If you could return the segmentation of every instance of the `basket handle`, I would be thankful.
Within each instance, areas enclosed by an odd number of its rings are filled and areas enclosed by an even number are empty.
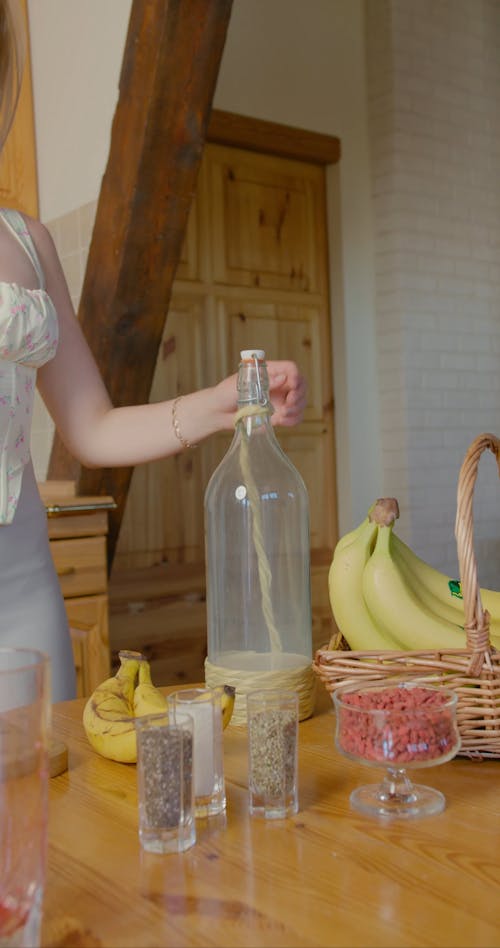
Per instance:
[[[471,654],[468,674],[475,677],[479,675],[486,654],[490,654],[489,626],[490,618],[488,611],[483,609],[477,573],[477,564],[474,548],[473,509],[473,493],[480,456],[488,448],[495,456],[500,476],[500,439],[493,434],[483,433],[474,440],[467,451],[459,473],[457,493],[457,509],[455,530],[461,585],[464,607],[466,642]]]

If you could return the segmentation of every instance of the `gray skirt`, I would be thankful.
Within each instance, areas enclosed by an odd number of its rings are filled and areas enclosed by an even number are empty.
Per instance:
[[[32,465],[28,464],[24,470],[21,492],[13,523],[0,526],[0,646],[32,647],[47,653],[51,660],[52,700],[56,702],[73,698],[76,693],[74,661],[65,607],[49,546],[46,513],[39,494]]]

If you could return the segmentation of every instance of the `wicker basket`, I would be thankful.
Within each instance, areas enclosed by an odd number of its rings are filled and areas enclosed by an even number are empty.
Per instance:
[[[331,642],[329,646],[316,652],[312,667],[330,693],[340,686],[358,682],[362,679],[381,680],[397,674],[422,682],[439,683],[454,690],[458,697],[457,716],[461,739],[460,755],[475,759],[500,758],[500,653],[489,643],[489,613],[482,607],[473,542],[473,493],[480,456],[488,448],[495,456],[500,474],[500,440],[492,434],[481,434],[469,447],[459,473],[457,496],[457,510],[455,531],[465,616],[466,646],[463,650],[446,649],[431,651],[354,651],[340,649]]]

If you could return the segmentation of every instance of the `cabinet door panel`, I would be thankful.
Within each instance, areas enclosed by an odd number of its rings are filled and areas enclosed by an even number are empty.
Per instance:
[[[136,467],[132,476],[115,559],[115,568],[138,567],[146,566],[166,560],[170,562],[202,562],[204,557],[204,535],[203,496],[206,479],[206,450],[194,449],[175,456]],[[208,305],[204,297],[199,295],[179,294],[172,301],[159,354],[149,401],[156,402],[209,385],[215,380],[209,352],[211,344],[207,336]],[[166,411],[165,425],[171,425],[171,418]]]
[[[309,426],[303,425],[298,433],[291,433],[291,429],[279,429],[278,439],[285,453],[300,472],[308,489],[310,513],[310,534],[311,550],[332,550],[335,530],[334,518],[335,498],[328,489],[332,479],[330,452],[330,440],[327,428],[314,425]]]
[[[323,194],[323,172],[314,166],[230,148],[212,146],[206,154],[211,195],[215,210],[210,216],[214,281],[225,284],[318,293],[322,287],[322,260],[317,253],[323,242],[316,239],[322,227],[321,206]]]
[[[108,616],[108,598],[105,594],[65,600],[65,604],[69,622],[77,680],[77,697],[84,697],[90,695],[100,683],[110,676],[110,662]]]
[[[313,626],[313,651],[328,644],[331,638],[337,631],[329,599],[328,578],[330,562],[316,566],[313,561],[311,568],[311,591]]]
[[[322,370],[321,311],[319,306],[299,304],[288,301],[260,301],[243,298],[218,298],[217,306],[224,328],[223,333],[228,351],[228,359],[234,367],[238,365],[241,350],[253,347],[263,348],[268,359],[288,358],[297,362],[305,376],[308,384],[308,402],[305,414],[307,420],[322,419],[330,390],[325,385]]]

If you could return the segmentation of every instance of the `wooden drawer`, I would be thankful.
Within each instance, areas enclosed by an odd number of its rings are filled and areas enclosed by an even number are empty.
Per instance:
[[[106,536],[100,536],[61,540],[54,540],[49,543],[64,598],[88,595],[107,592]]]
[[[115,500],[108,496],[76,495],[74,481],[49,481],[39,483],[39,490],[46,509],[50,547],[64,600],[69,623],[77,683],[77,697],[86,697],[110,675],[107,556],[108,510],[116,508]]]
[[[108,514],[106,509],[88,512],[84,515],[77,513],[58,517],[56,516],[50,516],[47,521],[49,538],[52,541],[69,538],[77,538],[87,536],[106,535],[108,531]]]

